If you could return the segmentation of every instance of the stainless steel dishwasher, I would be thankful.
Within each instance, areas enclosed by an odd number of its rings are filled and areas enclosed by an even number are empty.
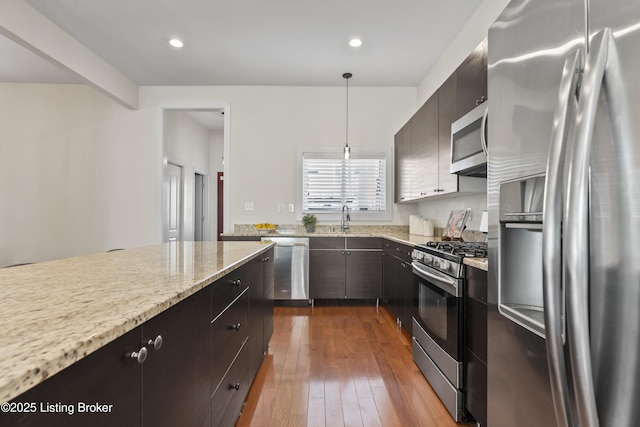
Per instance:
[[[274,301],[285,301],[309,304],[309,239],[296,237],[263,237],[262,241],[275,242],[274,255]]]

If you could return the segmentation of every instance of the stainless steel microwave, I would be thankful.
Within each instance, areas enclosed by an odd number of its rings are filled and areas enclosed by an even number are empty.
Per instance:
[[[451,163],[450,172],[466,176],[483,177],[487,177],[487,142],[486,138],[487,132],[488,101],[479,105],[456,121],[451,126]]]

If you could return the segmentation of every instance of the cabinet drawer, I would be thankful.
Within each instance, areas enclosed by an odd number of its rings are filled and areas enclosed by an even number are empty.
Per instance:
[[[232,364],[224,377],[220,386],[211,399],[212,423],[212,427],[230,427],[234,426],[251,385],[251,381],[246,374],[247,366],[247,353],[246,348],[248,343],[245,340],[244,346],[236,353]]]
[[[405,262],[410,263],[411,261],[411,253],[413,248],[407,245],[393,241],[385,239],[383,243],[383,249],[386,254],[392,255],[400,259]]]
[[[214,393],[219,386],[222,379],[229,366],[248,337],[250,330],[248,323],[249,295],[248,287],[232,304],[217,317],[213,319],[211,326],[211,338],[212,346],[211,361],[212,365],[211,376],[212,392]]]
[[[382,239],[373,237],[346,237],[346,245],[347,249],[382,249]]]
[[[211,285],[212,299],[212,319],[215,318],[239,296],[249,287],[250,277],[248,264],[232,272],[215,282]]]
[[[346,246],[344,237],[315,237],[310,239],[310,244],[309,248],[312,250],[317,249],[345,249]]]

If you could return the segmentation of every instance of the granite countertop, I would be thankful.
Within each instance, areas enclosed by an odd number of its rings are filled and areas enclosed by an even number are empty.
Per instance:
[[[6,402],[96,350],[244,264],[273,245],[259,242],[173,242],[164,244],[58,260],[0,270],[0,286],[2,293],[0,316],[0,402]]]
[[[488,271],[488,258],[472,258],[468,257],[470,258],[464,258],[463,261],[464,264],[476,268],[486,271]]]

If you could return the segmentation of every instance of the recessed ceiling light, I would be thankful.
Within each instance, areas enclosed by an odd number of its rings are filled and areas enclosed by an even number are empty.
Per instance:
[[[354,38],[349,41],[349,45],[353,47],[358,47],[362,45],[362,40],[358,38]]]
[[[180,48],[183,47],[183,42],[180,40],[175,38],[170,40],[169,39],[169,44],[174,47],[176,48]]]

